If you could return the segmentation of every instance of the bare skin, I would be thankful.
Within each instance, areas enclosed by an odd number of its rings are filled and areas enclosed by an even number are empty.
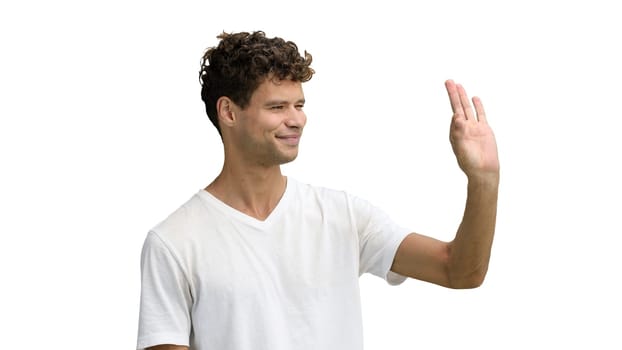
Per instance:
[[[481,285],[487,272],[495,228],[499,179],[499,162],[495,137],[487,121],[482,102],[477,96],[473,98],[474,111],[463,87],[450,80],[445,83],[453,112],[450,130],[451,145],[460,167],[468,178],[467,197],[463,219],[452,242],[444,242],[415,233],[411,234],[404,239],[397,251],[391,270],[399,274],[451,288],[473,288]]]

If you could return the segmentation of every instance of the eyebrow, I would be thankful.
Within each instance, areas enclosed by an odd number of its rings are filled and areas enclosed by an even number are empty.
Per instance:
[[[268,101],[263,105],[268,106],[281,105],[285,104],[289,104],[289,101],[285,100],[271,100],[269,101]],[[294,102],[294,104],[301,104],[299,103],[305,104],[306,100],[303,98],[304,99],[300,99]]]

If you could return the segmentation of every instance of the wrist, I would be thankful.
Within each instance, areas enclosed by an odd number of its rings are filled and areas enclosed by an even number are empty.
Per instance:
[[[500,175],[498,171],[496,172],[480,173],[468,175],[467,176],[469,186],[476,185],[474,186],[494,187],[494,188],[498,187],[500,179]]]

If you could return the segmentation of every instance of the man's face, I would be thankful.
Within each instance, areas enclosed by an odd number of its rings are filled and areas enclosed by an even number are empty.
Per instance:
[[[267,78],[256,90],[251,97],[250,103],[245,109],[235,108],[238,121],[233,133],[237,150],[241,152],[240,156],[255,165],[268,166],[280,165],[294,160],[297,156],[299,142],[307,119],[303,109],[305,101],[301,83],[288,80],[276,81]]]

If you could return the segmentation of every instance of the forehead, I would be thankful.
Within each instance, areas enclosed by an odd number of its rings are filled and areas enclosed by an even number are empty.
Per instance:
[[[304,98],[304,96],[301,82],[289,80],[284,80],[266,79],[260,84],[251,97],[251,104],[258,102],[259,103],[268,100],[296,101]]]

